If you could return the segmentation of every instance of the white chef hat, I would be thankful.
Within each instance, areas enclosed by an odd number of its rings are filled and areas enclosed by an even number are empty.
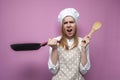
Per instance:
[[[62,20],[67,16],[71,16],[75,19],[76,23],[79,19],[79,14],[77,10],[73,8],[66,8],[64,9],[59,13],[58,18],[58,23],[59,21],[62,25]]]

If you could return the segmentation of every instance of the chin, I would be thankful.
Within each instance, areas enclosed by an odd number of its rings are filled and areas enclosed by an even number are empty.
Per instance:
[[[66,35],[68,39],[69,38],[73,38],[73,35]]]

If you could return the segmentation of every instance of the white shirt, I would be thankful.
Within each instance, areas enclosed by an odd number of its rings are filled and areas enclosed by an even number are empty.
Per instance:
[[[51,60],[51,56],[52,48],[50,47],[49,51],[49,55],[48,66],[49,70],[54,74],[58,71],[59,67],[59,62],[58,60],[56,65],[53,64]],[[80,62],[80,72],[83,74],[87,73],[87,72],[90,68],[90,63],[89,50],[88,45],[86,48],[87,60],[87,62],[85,66],[83,66]],[[67,38],[68,46],[71,46],[73,44],[74,40],[73,39],[69,40]],[[81,44],[82,38],[79,37],[79,42],[78,46],[80,49],[81,51]],[[61,36],[54,38],[57,39],[59,41],[61,38]]]

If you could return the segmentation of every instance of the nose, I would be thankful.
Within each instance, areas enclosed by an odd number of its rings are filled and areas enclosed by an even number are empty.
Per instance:
[[[71,26],[71,25],[68,21],[67,27],[70,28]]]

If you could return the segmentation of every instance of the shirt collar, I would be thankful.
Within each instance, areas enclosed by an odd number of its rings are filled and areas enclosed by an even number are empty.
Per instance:
[[[71,39],[66,39],[68,44],[69,48],[72,48],[73,47],[74,39],[73,38]]]

